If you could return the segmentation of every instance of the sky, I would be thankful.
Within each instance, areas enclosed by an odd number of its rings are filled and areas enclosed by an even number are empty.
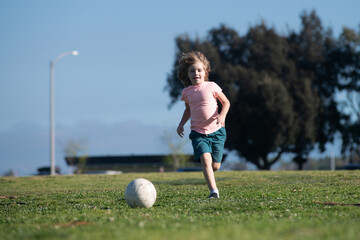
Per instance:
[[[174,142],[178,141],[175,130],[183,111],[183,103],[177,103],[169,110],[170,99],[165,89],[167,75],[171,72],[175,55],[175,37],[186,33],[192,38],[205,38],[208,31],[223,24],[236,30],[240,35],[244,35],[250,27],[264,20],[268,26],[274,27],[279,34],[286,34],[288,29],[299,31],[301,24],[300,16],[303,11],[315,10],[325,28],[332,28],[335,36],[339,35],[343,26],[358,29],[359,21],[360,0],[304,0],[300,1],[278,0],[269,1],[265,0],[242,1],[228,0],[189,1],[151,0],[65,0],[59,1],[37,0],[0,0],[0,176],[11,169],[21,176],[36,174],[38,167],[50,166],[49,135],[49,63],[62,53],[75,50],[80,54],[76,56],[66,56],[55,63],[54,69],[55,89],[55,117],[56,163],[66,175],[69,170],[64,161],[64,149],[71,140],[79,143],[85,148],[78,154],[97,155],[123,155],[164,154],[169,153],[169,149],[161,136],[168,135]],[[189,142],[183,150],[192,153]]]

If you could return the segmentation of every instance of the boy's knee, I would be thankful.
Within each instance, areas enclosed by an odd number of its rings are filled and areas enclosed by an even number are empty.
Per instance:
[[[216,171],[220,169],[221,165],[221,163],[212,162],[214,163],[212,165],[213,171]]]

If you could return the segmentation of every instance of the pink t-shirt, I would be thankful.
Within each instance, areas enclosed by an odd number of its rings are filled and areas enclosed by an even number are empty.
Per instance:
[[[190,108],[191,118],[191,130],[204,134],[209,134],[215,132],[223,126],[218,125],[216,120],[219,115],[218,110],[217,100],[216,99],[218,95],[223,90],[214,82],[206,81],[199,85],[192,85],[185,88],[182,92],[182,100],[189,104]]]

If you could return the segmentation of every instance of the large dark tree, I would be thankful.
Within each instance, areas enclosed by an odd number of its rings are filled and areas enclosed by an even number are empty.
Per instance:
[[[342,134],[343,143],[342,152],[352,156],[356,155],[360,158],[360,24],[358,33],[348,28],[344,28],[336,47],[332,57],[337,59],[340,74],[340,79],[338,89],[343,92],[344,99],[341,101],[340,108],[345,109],[348,114],[347,118],[342,120],[342,125],[343,129]]]
[[[320,107],[316,121],[317,127],[317,136],[316,140],[319,145],[321,150],[325,150],[325,144],[333,141],[336,133],[341,133],[343,141],[342,149],[344,154],[347,150],[350,152],[358,148],[360,144],[360,131],[359,124],[360,119],[354,106],[359,106],[360,102],[355,100],[359,95],[360,91],[360,34],[350,29],[344,28],[338,40],[333,37],[330,29],[326,31],[322,28],[320,20],[313,11],[308,15],[305,11],[301,16],[303,28],[299,34],[293,34],[289,39],[293,46],[292,53],[296,60],[296,67],[301,75],[311,79],[312,88],[316,90],[318,95],[321,100]],[[354,98],[345,99],[345,103],[340,105],[336,99],[341,90],[345,96],[354,96]],[[353,111],[344,111],[343,104],[349,106]]]
[[[358,81],[358,75],[354,77],[354,72],[343,71],[351,66],[359,71],[354,59],[348,60],[349,55],[353,58],[359,50],[355,47],[343,49],[345,40],[336,42],[329,31],[324,31],[318,18],[314,11],[308,15],[305,11],[301,17],[303,26],[300,33],[291,32],[286,36],[281,36],[263,23],[250,28],[245,36],[239,36],[236,31],[225,26],[210,30],[206,39],[189,39],[186,35],[180,36],[176,39],[176,58],[172,72],[167,79],[167,86],[171,99],[171,104],[177,101],[183,87],[176,74],[177,60],[182,52],[197,50],[204,52],[211,62],[213,72],[210,75],[210,79],[215,81],[222,87],[232,104],[227,120],[228,138],[226,148],[235,150],[242,156],[254,164],[260,169],[268,169],[287,151],[295,154],[294,160],[301,169],[315,143],[319,143],[324,150],[325,142],[332,141],[336,131],[351,131],[350,124],[341,124],[349,120],[349,116],[338,110],[334,97],[336,93],[335,88],[340,88],[340,78],[345,79],[352,77],[351,83]],[[356,136],[348,132],[346,140],[353,143]],[[340,58],[337,53],[341,52]],[[352,129],[357,126],[353,124]],[[354,45],[354,40],[350,43]]]

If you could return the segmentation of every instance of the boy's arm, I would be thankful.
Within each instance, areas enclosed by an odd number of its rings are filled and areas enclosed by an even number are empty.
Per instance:
[[[184,126],[186,123],[190,118],[191,114],[190,112],[190,108],[188,103],[185,103],[185,109],[181,120],[177,128],[177,132],[180,137],[183,137],[184,135]]]
[[[222,109],[217,119],[217,124],[219,124],[223,127],[225,126],[225,122],[226,116],[228,112],[230,107],[230,103],[229,101],[223,92],[219,92],[217,97],[219,101],[220,101],[222,105]]]

